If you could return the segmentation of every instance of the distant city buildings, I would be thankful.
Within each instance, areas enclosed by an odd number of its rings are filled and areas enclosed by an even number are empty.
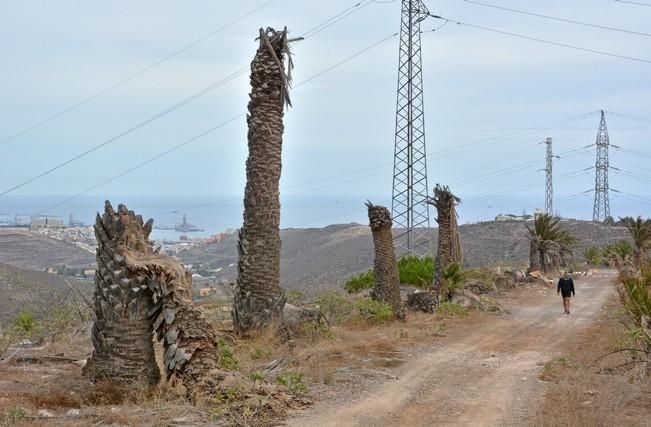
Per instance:
[[[34,230],[42,228],[61,228],[65,227],[65,223],[62,219],[54,217],[41,217],[35,216],[31,218],[30,229]]]

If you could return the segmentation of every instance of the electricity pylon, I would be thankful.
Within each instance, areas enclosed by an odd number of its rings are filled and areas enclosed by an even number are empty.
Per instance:
[[[609,196],[609,183],[608,179],[609,169],[609,139],[607,126],[604,111],[601,109],[601,119],[598,133],[596,139],[596,162],[595,167],[596,171],[595,182],[595,195],[593,213],[593,222],[603,222],[610,217]]]
[[[425,136],[420,24],[430,13],[421,0],[402,0],[396,116],[393,184],[392,197],[392,217],[396,234],[395,238],[399,255],[406,254],[422,255],[431,251],[429,228],[429,207],[427,203],[428,191]]]

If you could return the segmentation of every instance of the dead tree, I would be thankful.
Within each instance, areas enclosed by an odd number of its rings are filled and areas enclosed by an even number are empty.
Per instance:
[[[152,220],[144,224],[141,216],[136,216],[122,205],[118,206],[118,212],[114,211],[111,205],[107,200],[103,216],[97,215],[95,229],[97,244],[94,301],[94,320],[91,337],[94,351],[84,369],[84,374],[94,381],[106,379],[122,384],[141,382],[155,384],[161,379],[154,352],[153,341],[153,326],[150,318],[155,306],[153,299],[153,292],[143,278],[131,275],[124,255],[126,251],[131,250],[142,253],[151,252],[151,247],[148,243],[148,238],[152,228]]]
[[[434,197],[427,201],[436,207],[437,211],[437,222],[439,226],[438,243],[435,268],[434,287],[435,291],[440,291],[443,284],[443,279],[442,274],[451,263],[462,264],[463,258],[457,219],[456,206],[461,200],[450,191],[449,187],[437,184],[434,190]]]
[[[388,208],[381,206],[376,206],[369,202],[367,204],[370,226],[372,233],[375,251],[374,265],[375,285],[371,293],[372,298],[378,301],[390,304],[397,318],[404,319],[405,313],[400,294],[400,290],[399,275],[395,255],[392,232],[392,221]]]
[[[251,89],[247,120],[249,154],[246,163],[247,182],[245,187],[243,225],[239,232],[238,253],[238,276],[235,289],[232,315],[235,332],[242,333],[260,329],[273,324],[281,325],[286,297],[280,285],[280,215],[279,182],[281,174],[281,160],[284,107],[291,104],[288,93],[292,64],[288,45],[287,30],[277,31],[269,28],[260,30],[258,49],[251,65]],[[288,72],[284,72],[286,59]]]
[[[103,216],[97,216],[95,232],[98,243],[94,301],[95,315],[92,336],[94,351],[84,370],[84,374],[93,380],[107,379],[117,383],[128,384],[145,380],[150,384],[155,384],[160,377],[153,349],[153,331],[164,344],[164,365],[167,376],[180,379],[189,390],[196,391],[210,371],[217,368],[216,347],[216,335],[200,310],[191,305],[191,276],[182,265],[172,258],[155,253],[148,238],[152,228],[153,219],[144,224],[141,216],[119,204],[117,213],[107,200]]]

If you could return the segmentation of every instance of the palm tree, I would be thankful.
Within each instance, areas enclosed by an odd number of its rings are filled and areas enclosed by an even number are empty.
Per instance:
[[[144,224],[141,216],[119,204],[117,213],[107,200],[103,217],[97,216],[95,231],[98,244],[94,299],[95,317],[92,332],[93,354],[84,369],[84,374],[94,381],[105,379],[122,384],[143,383],[155,384],[160,380],[160,375],[153,348],[153,331],[164,346],[163,362],[168,377],[174,376],[180,379],[189,391],[200,391],[201,384],[205,384],[208,373],[218,367],[216,355],[216,335],[201,311],[191,304],[191,276],[180,263],[172,258],[156,254],[148,238],[152,228],[153,219]]]
[[[427,201],[436,207],[437,211],[437,221],[439,228],[437,252],[435,270],[434,289],[440,291],[444,279],[442,274],[447,268],[449,264],[454,263],[461,265],[463,261],[462,251],[457,221],[456,205],[460,203],[461,199],[453,194],[448,187],[437,184],[434,190],[434,197]]]
[[[270,28],[266,30],[260,29],[259,46],[251,66],[251,90],[247,121],[249,154],[246,164],[247,183],[245,189],[243,225],[239,233],[238,252],[238,276],[235,289],[232,315],[235,332],[243,333],[282,323],[283,313],[286,297],[280,285],[280,256],[281,244],[279,227],[280,223],[279,181],[281,173],[281,160],[284,107],[291,104],[288,93],[290,75],[285,73],[285,59],[287,58],[287,68],[291,73],[292,64],[288,46],[287,30],[277,31]]]
[[[530,245],[530,271],[541,270],[544,272],[552,272],[557,271],[562,266],[569,266],[573,260],[573,247],[576,240],[568,231],[564,230],[560,227],[560,219],[549,214],[542,214],[536,216],[534,220],[534,227],[532,228],[525,224],[529,233]]]
[[[395,255],[392,232],[392,220],[389,211],[386,207],[373,205],[370,201],[366,205],[368,209],[368,215],[374,243],[375,253],[374,263],[375,283],[374,287],[371,293],[372,298],[381,302],[388,303],[392,308],[397,318],[404,319],[405,313],[401,300],[400,292],[399,275]]]
[[[646,254],[651,246],[651,219],[643,220],[640,215],[636,219],[629,217],[620,218],[620,220],[624,226],[628,229],[634,244],[634,251],[635,261],[638,268],[643,268],[646,260]]]

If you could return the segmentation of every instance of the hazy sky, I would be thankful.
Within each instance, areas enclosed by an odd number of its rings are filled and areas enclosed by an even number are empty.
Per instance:
[[[532,195],[544,191],[544,145],[535,145],[549,135],[562,159],[555,163],[557,197],[575,194],[594,187],[594,171],[580,172],[594,164],[594,150],[567,152],[594,143],[599,120],[598,114],[550,128],[519,135],[513,133],[601,109],[651,119],[651,64],[569,49],[450,23],[436,32],[423,34],[423,50],[429,182],[448,184],[463,197],[515,191]],[[1,67],[0,140],[76,103],[172,53],[260,5],[265,0],[219,1],[113,1],[107,2],[3,0],[0,6]],[[276,0],[250,16],[145,73],[46,124],[1,145],[0,193],[118,134],[251,63],[257,44],[254,40],[260,26],[287,27],[295,37],[355,4],[359,0],[312,1]],[[393,38],[292,92],[293,107],[287,111],[281,187],[283,194],[390,194],[391,188],[398,37]],[[186,106],[11,194],[76,194],[109,178],[245,111],[249,92],[247,72]],[[90,194],[238,194],[243,191],[247,125],[242,117],[218,130],[111,183],[93,190]],[[602,30],[491,9],[458,0],[426,1],[431,11],[445,17],[495,29],[651,61],[651,37]],[[400,2],[377,1],[312,37],[294,45],[294,83],[299,83],[399,30]],[[485,0],[501,6],[642,32],[651,32],[651,8],[607,0],[557,1],[529,1]],[[613,149],[611,163],[623,171],[611,174],[611,187],[633,194],[648,194],[651,172],[645,172],[649,159]],[[611,115],[607,116],[612,144],[651,154],[651,122]],[[423,23],[423,31],[442,24],[431,18]],[[464,145],[495,138],[469,147]]]

